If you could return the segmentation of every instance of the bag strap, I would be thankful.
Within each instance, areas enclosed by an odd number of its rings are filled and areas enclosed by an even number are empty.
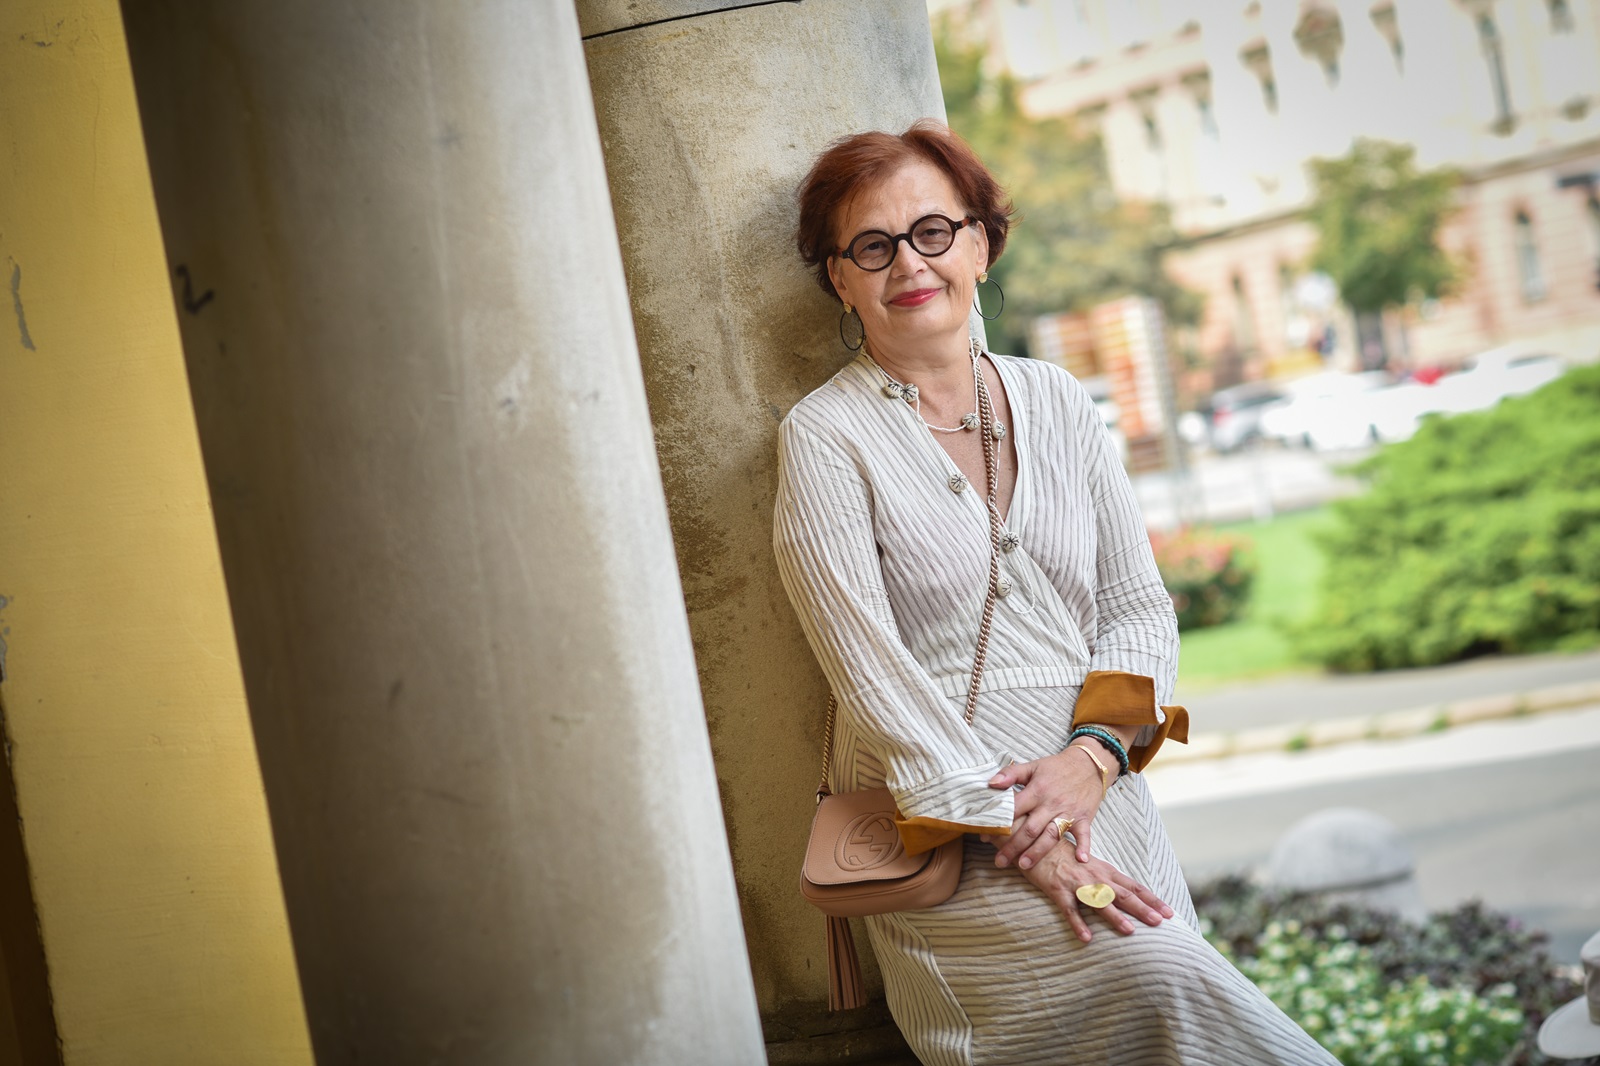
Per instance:
[[[973,723],[999,589],[1002,525],[998,505],[997,438],[994,432],[995,418],[988,389],[981,367],[976,375],[979,412],[985,465],[986,487],[986,504],[991,536],[991,549],[987,596],[983,607],[964,717],[967,726]],[[823,762],[822,777],[817,790],[818,800],[832,793],[827,783],[830,772],[837,703],[835,695],[829,692],[823,739]],[[974,359],[985,353],[975,348]]]

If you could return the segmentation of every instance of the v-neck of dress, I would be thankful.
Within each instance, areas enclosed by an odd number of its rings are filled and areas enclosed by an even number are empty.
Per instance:
[[[1017,458],[1017,470],[1010,501],[1001,516],[1002,529],[1018,532],[1024,502],[1026,483],[1031,480],[1027,450],[1024,443],[1027,437],[1027,414],[1019,400],[1014,377],[998,358],[985,351],[982,356],[994,367],[1004,389],[1011,418],[1010,435]],[[943,469],[946,480],[964,473],[934,436],[933,431],[910,404],[900,403],[908,417],[907,428],[923,440]],[[972,491],[960,494],[970,498],[987,528],[987,493],[983,487],[969,482]],[[875,361],[863,354],[862,359],[869,382],[874,382],[883,375]]]

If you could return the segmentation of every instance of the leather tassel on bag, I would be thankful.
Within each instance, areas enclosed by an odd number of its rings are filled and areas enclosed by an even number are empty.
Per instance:
[[[843,917],[828,916],[826,920],[827,928],[827,962],[829,974],[829,1011],[854,1009],[864,1006],[866,1002],[859,963],[848,919]]]

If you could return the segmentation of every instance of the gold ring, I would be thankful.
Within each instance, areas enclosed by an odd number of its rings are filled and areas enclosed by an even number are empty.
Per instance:
[[[1104,883],[1095,883],[1078,887],[1075,892],[1076,897],[1084,904],[1095,909],[1100,909],[1110,905],[1115,897],[1115,890],[1111,885]]]
[[[1058,839],[1064,838],[1066,831],[1072,827],[1075,820],[1064,816],[1055,818],[1052,823],[1056,829]]]

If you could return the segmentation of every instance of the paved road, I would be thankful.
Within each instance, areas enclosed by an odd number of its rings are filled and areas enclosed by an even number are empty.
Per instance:
[[[1165,778],[1152,772],[1151,783],[1184,869],[1192,880],[1260,868],[1281,835],[1301,818],[1329,806],[1360,807],[1394,822],[1415,853],[1420,891],[1429,910],[1448,907],[1475,897],[1551,933],[1554,956],[1572,964],[1581,944],[1600,928],[1600,708],[1451,730],[1448,734],[1389,743],[1389,751],[1403,751],[1408,770],[1371,772],[1380,746],[1362,744],[1335,751],[1259,757],[1255,762],[1235,759],[1234,786],[1211,787],[1212,799],[1183,777],[1202,769],[1175,766]],[[1295,768],[1323,782],[1294,788]],[[1462,760],[1458,751],[1469,746],[1489,750]]]
[[[1300,449],[1268,447],[1227,456],[1205,455],[1195,459],[1187,482],[1165,472],[1139,475],[1132,480],[1147,523],[1156,528],[1171,528],[1182,521],[1218,523],[1270,518],[1275,513],[1310,508],[1359,490],[1361,484],[1338,473],[1338,468],[1366,454],[1361,452],[1321,454]]]
[[[1177,693],[1176,700],[1189,708],[1194,732],[1225,732],[1310,721],[1354,717],[1425,707],[1437,703],[1521,692],[1570,683],[1600,680],[1600,650],[1587,653],[1485,658],[1437,667],[1344,676],[1297,675],[1247,686]]]

